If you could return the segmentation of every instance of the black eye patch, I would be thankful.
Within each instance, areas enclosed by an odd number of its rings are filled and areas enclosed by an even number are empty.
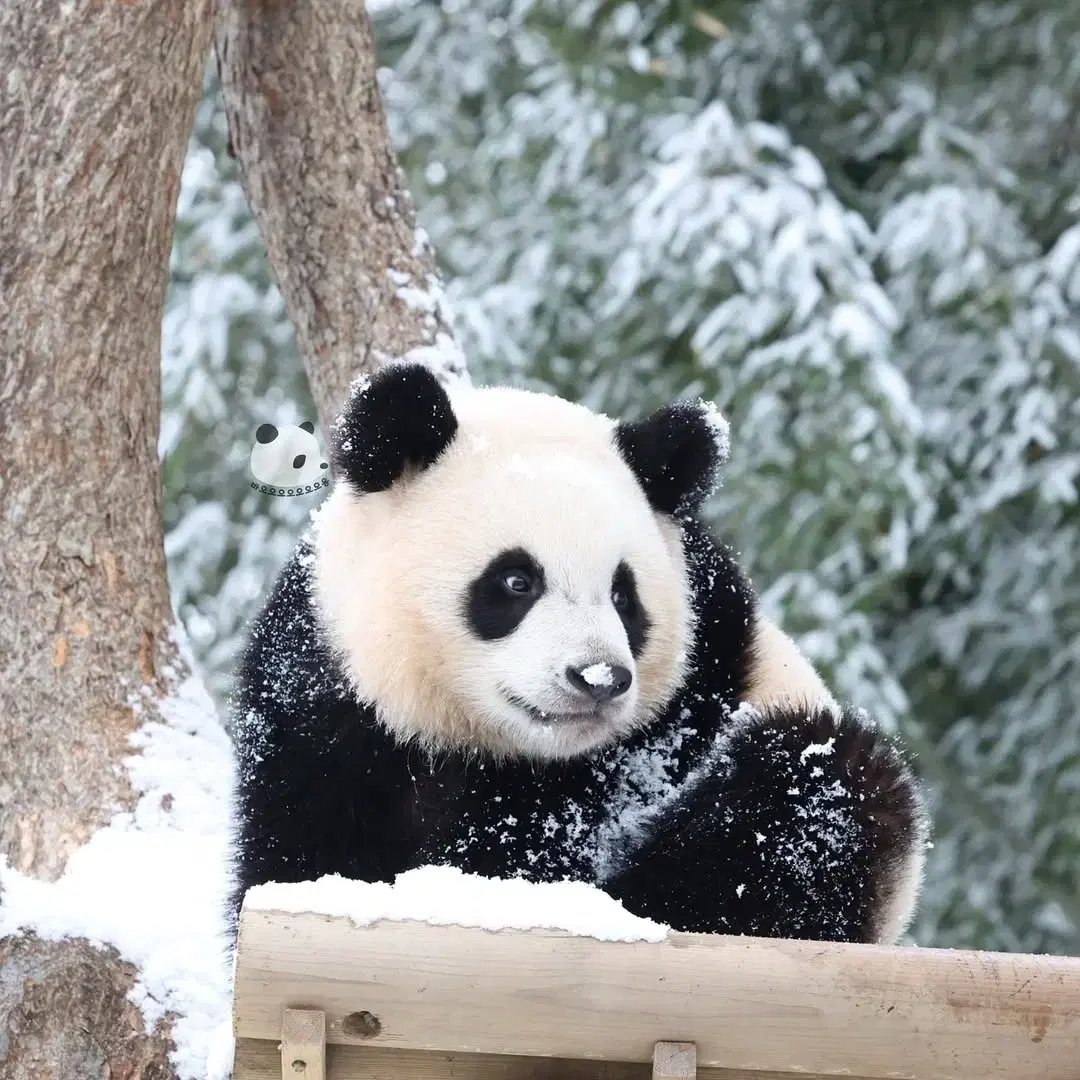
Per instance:
[[[612,600],[626,631],[629,645],[634,658],[638,660],[645,647],[651,625],[650,620],[640,600],[633,571],[627,563],[621,561],[613,576],[612,587]]]
[[[514,548],[501,553],[491,560],[479,576],[469,585],[465,601],[466,617],[472,630],[481,640],[490,641],[506,637],[516,629],[546,589],[543,567],[523,548]]]

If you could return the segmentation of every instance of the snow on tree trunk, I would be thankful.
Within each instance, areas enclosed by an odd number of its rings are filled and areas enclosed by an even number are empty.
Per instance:
[[[135,915],[168,909],[158,865],[129,859],[142,835],[149,851],[167,855],[180,818],[205,809],[205,777],[220,778],[226,749],[215,717],[178,711],[174,693],[191,681],[173,631],[162,537],[161,479],[157,453],[161,313],[181,166],[212,33],[211,1],[102,4],[100,0],[28,1],[0,6],[0,356],[0,745],[0,1047],[4,1078],[174,1077],[171,1011],[177,1003],[160,970],[147,975],[140,946],[151,939]],[[154,752],[162,731],[192,752],[187,769],[200,772],[186,791],[174,760]]]
[[[222,0],[216,43],[232,151],[239,161],[251,210],[267,245],[269,260],[291,318],[324,430],[342,403],[353,378],[384,361],[405,356],[427,362],[445,378],[464,377],[466,363],[454,343],[430,244],[416,227],[412,202],[391,148],[377,77],[377,63],[370,21],[363,0],[308,0],[268,6],[255,0]]]

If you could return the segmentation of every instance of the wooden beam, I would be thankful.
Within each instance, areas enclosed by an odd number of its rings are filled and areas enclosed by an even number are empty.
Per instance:
[[[757,1070],[783,1075],[853,1076],[881,1080],[1080,1080],[1080,959],[677,934],[658,944],[605,942],[546,930],[519,934],[401,921],[357,927],[346,919],[244,908],[236,967],[234,1018],[239,1039],[279,1039],[284,1007],[300,1004],[325,1011],[329,1044],[651,1064],[656,1041],[683,1040],[696,1043],[698,1069]]]
[[[697,1072],[696,1047],[694,1043],[661,1041],[655,1044],[653,1058],[652,1080],[696,1080]]]
[[[283,1012],[281,1029],[280,1056],[281,1080],[326,1080],[326,1016],[321,1010],[285,1008]]]
[[[597,1061],[481,1054],[463,1054],[390,1048],[382,1046],[336,1044],[328,1047],[327,1080],[506,1080],[651,1080],[651,1063],[613,1063]],[[232,1080],[281,1080],[281,1061],[277,1046],[273,1041],[242,1039],[237,1043]],[[793,1073],[698,1068],[698,1080],[793,1080]],[[799,1073],[799,1080],[838,1080],[816,1074]],[[866,1080],[859,1077],[845,1076],[841,1080]]]

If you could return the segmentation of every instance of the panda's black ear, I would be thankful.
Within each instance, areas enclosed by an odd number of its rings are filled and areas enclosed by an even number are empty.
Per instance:
[[[298,425],[300,429],[310,434],[314,434],[314,423],[311,421],[305,420]]]
[[[615,430],[615,446],[638,480],[651,506],[657,511],[677,516],[694,515],[717,486],[720,470],[728,459],[728,423],[709,401],[675,401],[637,420],[620,423]]]
[[[259,444],[267,444],[273,441],[278,435],[278,429],[272,424],[268,423],[264,423],[257,428],[256,435],[256,439]]]
[[[331,433],[331,455],[335,473],[362,493],[385,491],[410,467],[424,469],[433,464],[454,439],[458,425],[448,394],[429,367],[421,364],[397,362],[386,366],[355,383],[348,400]]]

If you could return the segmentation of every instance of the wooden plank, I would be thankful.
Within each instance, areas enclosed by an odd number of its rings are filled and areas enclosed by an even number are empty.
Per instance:
[[[283,1080],[326,1080],[325,1060],[326,1046],[326,1016],[321,1010],[286,1008],[283,1012],[280,1046],[280,1075]]]
[[[651,1065],[644,1063],[627,1063],[497,1055],[465,1055],[431,1051],[406,1050],[374,1046],[331,1045],[327,1046],[327,1080],[495,1080],[651,1080]],[[241,1038],[238,1042],[232,1080],[281,1080],[281,1061],[276,1042]],[[791,1080],[792,1074],[738,1070],[698,1069],[698,1080]],[[799,1074],[801,1080],[831,1080],[816,1074]],[[846,1076],[842,1080],[863,1080],[867,1078]]]
[[[460,1053],[482,1053],[650,1063],[657,1041],[696,1042],[699,1067],[894,1080],[1077,1080],[1080,1073],[1080,959],[677,934],[660,943],[606,942],[554,932],[515,933],[405,922],[357,926],[342,918],[245,909],[242,916],[235,982],[234,1027],[241,1038],[277,1039],[284,1006],[301,1004],[327,1012],[327,1041]],[[349,1019],[364,1010],[377,1019],[378,1033],[369,1038],[343,1033]]]
[[[656,1042],[653,1057],[652,1080],[696,1080],[697,1070],[696,1047],[692,1042]]]

